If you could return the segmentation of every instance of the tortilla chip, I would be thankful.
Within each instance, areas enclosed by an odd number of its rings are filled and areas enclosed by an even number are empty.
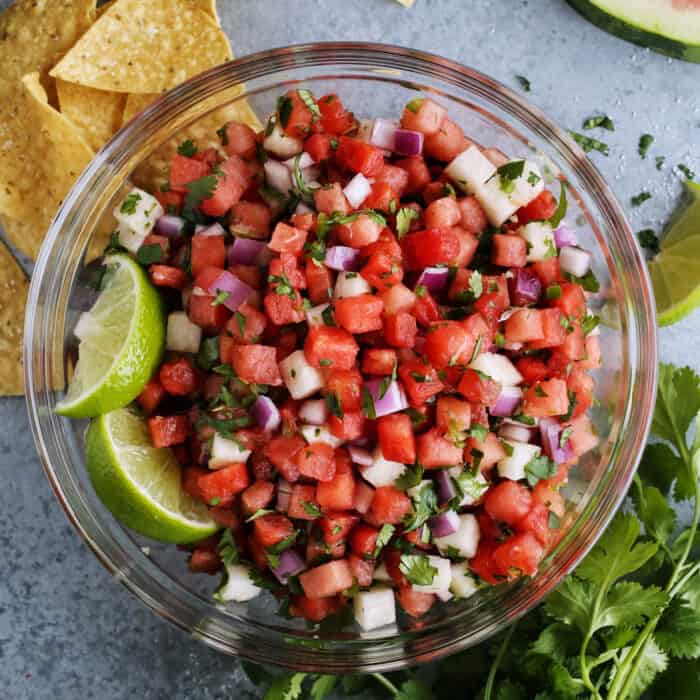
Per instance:
[[[16,241],[17,248],[28,255],[35,255],[47,229],[61,202],[80,173],[92,158],[93,152],[72,123],[47,103],[47,96],[39,80],[39,72],[22,77],[16,99],[0,101],[0,211],[25,226],[27,235]]]
[[[0,305],[0,396],[24,394],[23,383],[23,369],[22,350],[25,309],[29,282],[21,269],[5,245],[0,240],[0,297],[3,301]]]
[[[52,77],[102,90],[131,93],[159,93],[178,85],[194,75],[230,59],[231,51],[226,36],[211,17],[184,0],[117,0],[49,73]]]
[[[115,0],[108,0],[108,1],[98,7],[96,13],[98,19],[113,5]]]
[[[20,0],[0,14],[0,97],[4,101],[7,91],[16,91],[16,82],[25,74],[38,71],[45,89],[51,89],[48,71],[75,43],[82,34],[93,24],[96,15],[95,0]]]
[[[142,111],[159,97],[161,96],[161,93],[147,93],[143,94],[129,94],[126,99],[126,102],[122,116],[122,126],[130,121],[134,116]]]
[[[0,215],[0,223],[10,243],[16,248],[32,259],[36,260],[45,232],[36,232],[36,226],[23,221],[19,221],[5,215]]]
[[[56,79],[56,85],[60,110],[80,131],[84,139],[94,151],[98,151],[114,134],[120,127],[126,99],[125,95],[121,93],[98,90]]]
[[[217,24],[220,24],[216,6],[216,0],[189,0],[192,4],[208,14],[216,20]]]
[[[232,104],[224,106],[201,118],[193,124],[179,131],[176,136],[164,143],[139,164],[132,174],[132,180],[138,186],[151,191],[155,191],[168,182],[170,165],[180,143],[188,139],[192,140],[200,150],[212,147],[218,148],[221,144],[216,132],[224,124],[231,121],[235,121],[247,124],[258,132],[262,127],[257,117],[245,99],[240,99]]]

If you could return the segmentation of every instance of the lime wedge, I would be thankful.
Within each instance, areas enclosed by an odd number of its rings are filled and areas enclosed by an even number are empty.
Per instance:
[[[674,216],[660,245],[660,252],[648,265],[656,300],[658,320],[661,326],[673,324],[694,310],[700,303],[700,184],[689,181],[685,181],[688,203]]]
[[[118,254],[105,258],[107,280],[106,285],[91,310],[82,315],[75,331],[80,339],[79,358],[73,379],[64,398],[56,407],[57,413],[72,418],[92,417],[125,406],[137,397],[158,366],[163,349],[165,336],[165,320],[161,299],[142,268],[129,256]]]
[[[204,538],[214,533],[219,528],[208,515],[206,506],[190,497],[181,487],[181,469],[172,451],[168,448],[152,448],[145,420],[132,408],[121,408],[91,420],[86,436],[86,456],[88,472],[96,492],[105,505],[121,523],[150,538],[169,543],[188,543]]]

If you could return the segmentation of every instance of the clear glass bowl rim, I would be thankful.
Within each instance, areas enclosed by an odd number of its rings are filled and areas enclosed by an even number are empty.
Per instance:
[[[219,650],[257,661],[303,670],[336,673],[356,671],[368,672],[393,670],[455,652],[484,640],[538,604],[577,564],[602,533],[621,502],[632,479],[648,435],[656,391],[657,345],[654,301],[645,263],[619,204],[597,170],[575,142],[542,113],[506,87],[479,72],[445,58],[412,49],[388,45],[356,42],[330,42],[289,46],[255,53],[211,70],[170,91],[118,133],[83,172],[54,219],[34,269],[28,300],[24,344],[27,406],[38,452],[50,483],[70,521],[109,572],[155,612]],[[49,331],[58,322],[52,304],[70,289],[70,280],[59,271],[63,260],[70,261],[74,274],[87,237],[80,225],[84,212],[99,205],[100,188],[135,165],[128,155],[137,143],[142,149],[165,124],[173,125],[210,97],[220,95],[240,83],[261,79],[294,82],[294,68],[317,68],[332,76],[332,68],[352,73],[346,77],[367,77],[375,71],[408,71],[442,82],[443,88],[467,91],[506,112],[518,128],[523,125],[548,143],[579,178],[612,232],[607,242],[617,254],[615,273],[625,281],[624,289],[633,359],[628,369],[630,390],[619,439],[612,454],[617,467],[608,474],[558,551],[564,552],[557,564],[537,577],[538,585],[522,585],[513,591],[498,615],[492,615],[477,630],[452,629],[448,622],[379,639],[319,639],[312,646],[307,640],[289,639],[272,628],[228,617],[223,625],[209,605],[180,587],[174,593],[168,587],[169,579],[148,568],[148,563],[119,561],[117,546],[125,543],[124,536],[103,524],[82,506],[52,408],[50,341]]]

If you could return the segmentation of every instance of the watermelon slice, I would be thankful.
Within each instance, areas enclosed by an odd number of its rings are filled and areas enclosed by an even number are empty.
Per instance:
[[[589,20],[603,29],[627,40],[667,55],[689,61],[700,62],[700,0],[568,0],[570,4]]]

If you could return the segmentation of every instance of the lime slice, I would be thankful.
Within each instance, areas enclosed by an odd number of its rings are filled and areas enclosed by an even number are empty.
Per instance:
[[[96,492],[105,505],[121,523],[146,536],[163,542],[186,543],[204,538],[214,533],[219,528],[208,515],[206,506],[190,497],[181,487],[181,469],[172,451],[168,448],[152,448],[145,420],[132,408],[121,408],[91,420],[86,436],[86,457],[88,471]]]
[[[700,303],[700,184],[686,180],[686,190],[689,201],[673,218],[666,234],[661,241],[659,254],[648,265],[656,300],[658,321],[661,326],[673,324],[694,310]]]
[[[79,357],[74,376],[66,395],[55,409],[59,414],[73,418],[92,417],[125,406],[137,397],[158,366],[163,349],[165,337],[165,319],[161,299],[142,268],[129,256],[118,254],[105,258],[107,283],[91,310],[82,315],[75,331],[80,338]]]

